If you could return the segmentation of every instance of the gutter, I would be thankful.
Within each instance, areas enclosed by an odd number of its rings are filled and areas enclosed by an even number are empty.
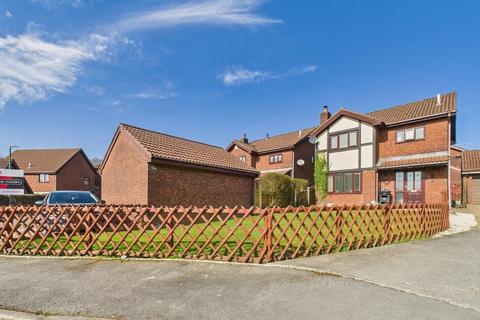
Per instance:
[[[449,112],[437,114],[436,115],[426,116],[415,118],[410,119],[392,123],[384,124],[388,127],[392,127],[404,125],[410,123],[422,121],[426,120],[430,120],[440,118],[447,116],[450,118],[453,114],[456,114],[456,110],[455,112]]]

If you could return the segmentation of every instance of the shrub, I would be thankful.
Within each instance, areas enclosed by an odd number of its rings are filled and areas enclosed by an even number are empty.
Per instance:
[[[325,199],[327,195],[327,184],[328,170],[326,157],[324,153],[319,153],[315,156],[314,171],[314,178],[316,193],[319,200],[321,201]]]
[[[259,192],[261,192],[262,202],[262,206],[267,207],[276,206],[285,207],[289,205],[294,205],[301,203],[305,200],[305,190],[308,184],[308,181],[303,179],[293,179],[283,174],[275,173],[268,173],[261,176],[259,180]]]
[[[45,199],[45,195],[33,194],[27,194],[25,195],[15,195],[11,196],[11,199],[12,205],[32,205],[37,201]],[[9,203],[9,197],[5,195],[0,195],[0,205],[8,205]]]

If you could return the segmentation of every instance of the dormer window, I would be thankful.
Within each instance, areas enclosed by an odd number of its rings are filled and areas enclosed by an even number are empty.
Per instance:
[[[423,127],[419,127],[417,128],[410,128],[402,130],[397,131],[396,134],[396,142],[399,143],[410,141],[419,140],[423,140],[425,137],[425,128]]]
[[[246,163],[246,159],[245,155],[241,155],[237,158],[239,158],[239,160],[245,163]]]
[[[354,131],[346,132],[343,133],[330,135],[330,149],[334,150],[339,149],[345,149],[353,147],[356,147],[358,144],[358,132],[359,131],[355,130]]]

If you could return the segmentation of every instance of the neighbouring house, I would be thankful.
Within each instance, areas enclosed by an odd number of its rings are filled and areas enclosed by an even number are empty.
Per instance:
[[[9,169],[9,167],[14,170],[18,170],[19,168],[15,161],[12,158],[11,162],[11,166],[9,166],[9,162],[10,164],[8,157],[4,158],[0,158],[0,169]],[[31,194],[33,193],[26,180],[24,180],[24,194]]]
[[[268,136],[265,138],[249,142],[245,133],[240,140],[232,141],[226,150],[242,161],[258,170],[262,174],[272,172],[288,175],[293,178],[301,178],[313,183],[313,176],[315,145],[309,142],[309,136],[317,127],[304,129],[273,136]]]
[[[463,191],[464,199],[465,203],[471,204],[480,205],[480,150],[465,150],[462,154],[462,165],[463,187],[464,193]]]
[[[99,176],[82,149],[77,148],[75,149],[20,149],[13,152],[12,157],[19,169],[24,170],[25,180],[34,193],[46,193],[58,190],[72,190],[91,191],[100,196]]]
[[[436,203],[449,201],[451,197],[450,188],[453,176],[451,166],[452,146],[456,139],[456,92],[446,94],[373,112],[362,114],[342,109],[310,134],[317,139],[317,151],[325,153],[329,169],[327,203],[338,203],[361,204],[380,200],[379,195],[381,190],[391,194],[391,201],[397,203],[418,201]]]
[[[254,197],[254,181],[258,174],[257,170],[219,147],[132,126],[124,124],[120,124],[117,129],[100,168],[102,187],[102,197],[107,203],[118,204],[135,204],[161,206],[224,206],[252,206]]]

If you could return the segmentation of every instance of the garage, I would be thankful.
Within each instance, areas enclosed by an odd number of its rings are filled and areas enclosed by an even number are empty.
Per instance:
[[[470,177],[469,182],[470,190],[468,190],[467,194],[468,196],[467,203],[471,204],[480,205],[480,175],[475,175]]]
[[[480,150],[469,150],[463,152],[462,157],[462,168],[464,195],[464,201],[468,204],[480,205]]]

